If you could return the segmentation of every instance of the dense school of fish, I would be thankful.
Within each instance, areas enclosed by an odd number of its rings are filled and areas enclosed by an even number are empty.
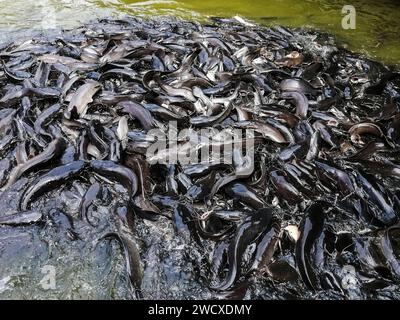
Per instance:
[[[108,212],[119,220],[118,229],[101,235],[100,240],[115,240],[121,245],[126,261],[127,273],[139,299],[142,295],[143,250],[135,238],[137,221],[143,219],[154,221],[165,219],[175,227],[175,236],[184,238],[188,246],[203,254],[192,272],[216,298],[310,297],[333,298],[400,297],[400,188],[400,74],[380,64],[338,49],[324,36],[279,27],[268,29],[242,21],[216,19],[208,24],[170,20],[145,20],[128,18],[118,20],[104,19],[52,37],[39,37],[4,45],[0,49],[0,179],[2,200],[24,178],[16,210],[0,213],[0,229],[32,224],[40,225],[55,216],[54,210],[45,211],[37,204],[50,192],[70,187],[75,180],[85,187],[77,213],[57,217],[66,227],[71,241],[82,241],[74,226],[74,221],[81,221],[96,228],[90,209],[96,200],[105,197],[111,184],[121,184],[125,191],[119,196],[126,202]],[[176,121],[179,129],[211,127],[217,129],[236,128],[254,130],[255,155],[253,164],[234,149],[234,164],[149,164],[145,151],[155,142],[145,133],[154,128],[166,130],[168,121]],[[188,152],[182,144],[177,144],[177,154]],[[275,295],[263,295],[263,287],[269,287]]]

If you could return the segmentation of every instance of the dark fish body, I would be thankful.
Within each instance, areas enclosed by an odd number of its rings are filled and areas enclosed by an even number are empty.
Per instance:
[[[108,156],[109,152],[109,145],[105,142],[101,136],[105,136],[104,135],[102,131],[102,127],[96,123],[92,123],[87,130],[88,138],[91,144],[92,144],[99,150],[100,154],[97,158],[98,159],[104,159]]]
[[[391,240],[391,233],[394,233],[393,238],[397,238],[399,233],[400,230],[400,226],[397,225],[389,228],[385,230],[381,240],[381,244],[382,252],[386,260],[387,265],[388,265],[397,278],[400,278],[400,261],[396,255],[395,255]],[[397,237],[396,236],[396,231],[397,233]]]
[[[121,233],[117,233],[113,232],[114,233],[109,233],[102,237],[106,239],[113,239],[117,240],[120,244],[122,246],[125,258],[126,268],[129,278],[132,284],[136,289],[140,291],[142,283],[143,275],[143,270],[141,265],[140,254],[137,245],[131,236],[125,235]]]
[[[290,92],[283,92],[281,96],[285,99],[288,99],[293,100],[296,107],[296,114],[299,118],[304,119],[307,117],[308,107],[308,100],[304,94],[299,92],[294,92],[288,91]]]
[[[381,212],[374,212],[374,216],[383,223],[388,226],[392,225],[398,221],[398,216],[391,205],[388,202],[383,195],[365,176],[358,172],[356,172],[356,176],[357,180],[361,185],[361,186],[364,191],[367,198],[378,206]]]
[[[211,191],[212,187],[215,183],[216,179],[216,173],[217,172],[213,171],[207,175],[203,177],[198,179],[192,186],[190,186],[186,194],[186,196],[194,200],[194,201],[198,201],[205,198],[209,193]]]
[[[101,87],[100,83],[90,80],[92,81],[88,81],[77,90],[74,94],[72,98],[64,115],[68,119],[69,119],[84,115],[86,113],[89,102],[90,104],[93,100],[93,96],[99,91]]]
[[[48,135],[45,131],[43,127],[49,120],[50,119],[56,116],[61,109],[61,104],[56,104],[44,110],[38,117],[34,123],[34,128],[36,133],[44,135]]]
[[[153,114],[165,120],[166,121],[182,121],[188,118],[184,115],[178,114],[164,107],[154,104],[145,104],[144,107],[145,108]]]
[[[386,149],[385,144],[380,142],[369,142],[368,144],[357,152],[348,157],[348,160],[353,161],[366,160],[372,156],[377,152],[382,151]]]
[[[30,210],[28,211],[24,211],[12,214],[8,214],[3,216],[0,216],[0,225],[5,225],[16,226],[29,224],[37,222],[42,218],[42,214],[39,212],[34,210]]]
[[[42,166],[56,160],[61,156],[64,151],[66,147],[66,141],[62,138],[57,138],[47,146],[47,148],[40,154],[13,168],[13,170],[11,171],[9,179],[7,183],[3,188],[6,189],[19,179],[23,175],[40,166]]]
[[[260,133],[261,134],[266,138],[271,140],[277,143],[283,143],[281,144],[288,143],[288,141],[287,140],[279,130],[275,128],[271,125],[257,121],[243,121],[239,122],[236,122],[234,125],[235,127],[247,129],[252,129],[256,132]]]
[[[242,183],[236,182],[229,184],[224,188],[224,190],[229,196],[242,202],[254,209],[260,209],[264,207],[265,207],[266,203],[258,196],[256,192],[249,187]]]
[[[117,105],[123,108],[123,112],[130,114],[132,116],[140,122],[142,126],[145,130],[149,130],[153,128],[154,126],[154,120],[150,112],[140,104],[137,103],[132,101],[122,101]]]
[[[224,119],[228,117],[231,112],[233,107],[232,104],[230,104],[222,110],[219,114],[212,116],[202,116],[192,117],[190,118],[190,122],[193,126],[198,127],[211,126],[218,123],[222,122]]]
[[[344,171],[333,167],[325,163],[318,161],[313,162],[324,172],[334,177],[338,184],[341,192],[346,195],[350,194],[354,192],[354,188],[352,180],[350,179],[350,175]]]
[[[268,227],[261,238],[257,246],[257,249],[255,254],[253,263],[250,269],[252,271],[262,272],[267,270],[275,251],[278,244],[280,230],[280,226],[276,223],[272,223]]]
[[[284,175],[280,174],[276,171],[272,171],[274,172],[271,172],[271,180],[277,191],[284,199],[290,202],[300,202],[301,198],[301,194],[298,189],[289,182]]]
[[[138,187],[138,182],[136,174],[133,171],[126,167],[108,160],[92,160],[90,163],[90,168],[95,172],[113,181],[116,181],[122,184],[129,192],[131,199],[137,193]]]
[[[101,189],[101,187],[99,183],[93,183],[95,184],[91,185],[85,194],[81,201],[80,208],[79,207],[80,218],[82,219],[84,218],[90,223],[87,213],[89,208],[97,198],[99,196]]]
[[[85,163],[82,161],[74,161],[74,162],[54,168],[47,173],[41,176],[37,179],[24,191],[20,200],[20,206],[21,210],[27,210],[29,204],[44,193],[52,190],[60,185],[64,184],[68,179],[78,176],[82,172],[85,167]]]
[[[317,90],[311,86],[308,82],[302,79],[298,78],[294,78],[290,79],[287,79],[283,80],[280,84],[280,88],[282,91],[286,91],[299,92],[304,94],[315,95],[317,94]]]
[[[306,214],[301,223],[300,228],[300,238],[297,240],[295,252],[296,262],[301,276],[305,284],[311,289],[316,290],[319,286],[318,280],[311,262],[311,251],[314,244],[321,234],[323,230],[325,217],[325,213],[321,204],[322,203],[314,203],[307,209]]]
[[[240,268],[242,256],[248,245],[255,241],[268,226],[272,218],[272,214],[270,209],[263,208],[259,210],[245,220],[238,228],[229,246],[228,259],[229,270],[224,282],[214,289],[221,291],[227,290],[233,285],[240,274]]]

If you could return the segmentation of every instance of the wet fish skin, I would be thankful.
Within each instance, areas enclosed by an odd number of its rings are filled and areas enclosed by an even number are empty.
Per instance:
[[[371,141],[361,149],[347,158],[350,161],[355,161],[366,160],[377,152],[386,150],[385,144],[384,143]]]
[[[266,204],[264,200],[258,196],[256,192],[251,188],[242,183],[238,182],[234,182],[225,186],[224,190],[226,194],[232,198],[240,201],[254,209],[260,209],[266,206]]]
[[[280,84],[280,89],[285,92],[299,92],[304,94],[308,94],[313,96],[317,95],[317,90],[308,83],[307,81],[300,78],[290,78],[292,79],[287,79],[283,80]]]
[[[11,214],[3,215],[5,216],[0,216],[0,225],[5,225],[16,226],[25,225],[33,223],[40,221],[42,217],[42,213],[38,211],[34,210],[27,210],[29,211],[24,211]]]
[[[101,89],[101,85],[98,81],[89,80],[77,89],[72,98],[69,104],[67,109],[64,113],[65,119],[72,119],[81,116],[85,115],[87,110],[88,104],[93,101],[93,96]]]
[[[90,163],[90,168],[95,172],[106,177],[107,178],[120,183],[128,190],[131,201],[138,190],[138,182],[136,174],[133,171],[126,167],[109,160],[91,160]]]
[[[125,100],[127,101],[122,101],[118,103],[118,106],[122,108],[123,112],[129,114],[139,121],[144,129],[147,131],[155,127],[155,122],[151,114],[147,109],[137,102],[131,101]]]
[[[185,115],[178,114],[169,109],[166,108],[155,104],[149,103],[145,104],[144,103],[144,107],[153,114],[157,117],[157,116],[161,118],[166,121],[175,121],[179,122],[187,120],[188,117]]]
[[[263,123],[259,121],[241,121],[233,124],[234,127],[242,128],[247,129],[252,129],[261,134],[266,138],[271,140],[277,143],[283,144],[288,143],[287,139],[285,138],[279,130],[273,127],[273,126],[266,123]]]
[[[103,129],[101,125],[95,121],[94,121],[90,123],[88,128],[86,132],[87,132],[88,138],[91,144],[95,146],[100,152],[101,153],[97,159],[102,160],[106,158],[109,154],[109,144],[100,137],[101,132],[102,133]],[[103,133],[102,136],[104,136]]]
[[[280,236],[280,224],[276,221],[271,221],[270,225],[266,229],[259,243],[258,243],[256,252],[253,261],[252,265],[250,268],[250,272],[260,272],[267,271],[269,265],[277,247]]]
[[[242,256],[247,246],[256,240],[260,235],[270,224],[272,217],[272,210],[267,208],[262,208],[244,220],[244,221],[238,228],[233,239],[230,242],[228,254],[228,259],[229,271],[224,281],[216,287],[211,288],[220,291],[226,291],[234,284],[240,274]]]
[[[118,241],[122,247],[124,252],[125,260],[126,264],[126,268],[130,280],[135,289],[140,291],[143,277],[143,269],[141,265],[140,253],[138,247],[136,243],[132,238],[132,237],[119,232],[112,232],[103,236],[102,239],[114,239]]]
[[[125,159],[125,164],[129,167],[133,169],[137,176],[139,181],[139,188],[140,192],[133,199],[133,207],[135,208],[135,212],[140,216],[145,219],[153,220],[154,221],[158,219],[160,215],[165,215],[158,207],[153,204],[147,195],[147,191],[150,187],[150,183],[147,179],[149,172],[148,163],[144,161],[137,158],[131,159]],[[171,173],[174,174],[174,168],[175,167],[171,166]]]
[[[365,174],[360,173],[359,171],[355,171],[356,175],[356,179],[360,184],[365,193],[367,198],[378,206],[381,212],[376,212],[373,209],[374,216],[381,222],[385,225],[390,226],[396,223],[399,218],[393,208],[388,202],[380,191],[370,182],[371,178],[367,179]]]
[[[241,179],[247,178],[253,174],[254,168],[254,159],[249,155],[243,156],[241,150],[233,150],[233,159],[235,170],[233,173],[226,175],[220,179],[219,178],[212,187],[210,192],[207,198],[210,199],[224,186],[236,180]]]
[[[207,196],[211,190],[216,181],[216,173],[217,172],[213,171],[207,175],[198,179],[195,183],[191,185],[187,191],[186,196],[190,198],[194,201],[199,201]]]
[[[355,192],[354,186],[349,174],[345,171],[334,167],[327,164],[320,160],[318,161],[314,161],[314,162],[317,166],[319,168],[323,171],[331,175],[337,180],[339,187],[340,191],[345,195],[347,195],[351,194]]]
[[[301,92],[297,92],[287,91],[289,92],[284,92],[281,94],[282,98],[287,99],[294,101],[294,103],[296,107],[296,114],[299,118],[304,119],[306,119],[308,110],[308,100],[306,96],[302,93]]]
[[[23,175],[38,167],[50,163],[48,162],[56,161],[63,153],[66,148],[67,144],[64,138],[57,138],[50,143],[43,151],[43,152],[23,163],[13,168],[10,174],[9,179],[5,186],[1,189],[3,190],[7,189],[14,183]]]
[[[92,224],[89,219],[88,214],[88,210],[89,208],[97,198],[101,192],[101,187],[99,183],[95,182],[89,187],[81,201],[79,208],[79,215],[80,219],[81,219],[85,218],[88,223],[92,225]]]
[[[322,204],[317,202],[312,204],[307,210],[306,214],[301,223],[300,228],[300,238],[296,241],[295,255],[297,266],[304,283],[311,289],[316,291],[319,287],[318,279],[311,262],[311,251],[314,244],[322,232],[324,227],[325,213]]]
[[[46,192],[50,191],[66,182],[67,180],[80,175],[85,168],[86,165],[84,161],[75,161],[68,164],[57,167],[44,174],[38,178],[31,184],[27,188],[23,193],[20,200],[19,204],[20,210],[24,211],[28,209],[30,203],[40,196]]]
[[[211,126],[221,122],[230,115],[231,111],[232,111],[233,107],[232,103],[228,103],[230,104],[222,110],[219,114],[211,116],[203,116],[191,117],[189,121],[192,125],[196,127],[200,127]]]
[[[37,118],[34,123],[34,128],[36,133],[39,134],[47,136],[49,135],[44,129],[43,127],[49,120],[53,118],[58,114],[62,107],[61,104],[57,103],[42,111],[40,115]]]
[[[298,189],[295,187],[288,181],[287,180],[285,176],[281,174],[277,171],[273,171],[270,173],[271,179],[271,180],[279,195],[283,198],[290,203],[298,203],[302,200],[302,196]]]
[[[360,123],[352,126],[349,130],[349,132],[351,136],[351,140],[355,142],[358,141],[360,135],[362,135],[366,133],[374,135],[378,137],[383,137],[384,135],[382,131],[379,126],[373,123]]]
[[[399,225],[395,225],[385,230],[383,235],[381,239],[381,246],[382,252],[384,256],[386,259],[386,263],[391,269],[394,274],[397,278],[400,278],[400,262],[399,260],[394,253],[394,252],[390,237],[390,232],[393,231],[399,231],[400,227]]]

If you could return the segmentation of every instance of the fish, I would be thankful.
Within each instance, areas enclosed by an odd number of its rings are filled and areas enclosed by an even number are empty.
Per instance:
[[[64,138],[57,138],[49,144],[43,152],[19,165],[14,167],[11,171],[7,183],[3,186],[2,191],[6,190],[22,176],[40,166],[44,166],[49,163],[54,162],[61,156],[66,148],[67,144]]]
[[[381,244],[382,252],[386,260],[387,265],[391,268],[392,271],[396,277],[400,277],[400,262],[398,258],[396,257],[391,241],[391,233],[393,233],[398,232],[398,231],[400,227],[399,225],[395,225],[395,226],[390,227],[385,230],[383,235],[381,238]]]
[[[93,225],[90,221],[88,215],[88,210],[89,208],[101,193],[101,187],[99,183],[95,182],[96,183],[92,184],[86,192],[84,196],[81,201],[79,208],[79,215],[80,219],[81,219],[85,218],[88,223],[92,225]]]
[[[254,257],[253,262],[248,272],[256,272],[261,273],[268,270],[269,265],[271,264],[274,253],[277,248],[280,237],[280,226],[279,222],[272,219],[270,225],[266,229],[261,239],[257,245],[257,248]]]
[[[226,175],[221,179],[217,180],[216,182],[212,187],[208,197],[209,198],[213,197],[222,187],[238,179],[242,179],[247,178],[253,173],[254,169],[254,160],[251,155],[246,154],[246,156],[242,155],[242,151],[238,149],[234,149],[232,153],[233,163],[235,167],[235,170],[232,174]]]
[[[224,187],[224,192],[232,198],[240,201],[245,204],[254,209],[260,209],[266,206],[265,201],[259,196],[255,190],[248,186],[242,183],[238,182],[232,182]]]
[[[63,246],[70,241],[84,245],[90,233],[106,228],[105,239],[117,240],[125,255],[127,274],[138,299],[149,286],[144,277],[137,238],[147,245],[146,264],[158,277],[159,265],[153,263],[154,254],[175,246],[174,257],[181,257],[189,275],[203,279],[201,285],[209,286],[211,297],[230,299],[250,297],[287,299],[307,297],[337,299],[396,298],[396,286],[400,279],[397,235],[399,226],[400,194],[396,184],[400,176],[400,144],[399,73],[392,68],[342,49],[317,34],[277,26],[270,29],[242,19],[211,18],[211,23],[128,17],[103,18],[55,35],[38,35],[31,39],[12,39],[0,45],[0,188],[4,208],[0,222],[3,235],[2,249],[8,250],[9,240],[20,237],[18,229],[48,232]],[[261,290],[264,283],[272,284],[268,290]],[[173,227],[172,239],[165,231]],[[51,199],[58,192],[61,199]],[[96,220],[97,206],[101,219]],[[230,143],[238,137],[236,145]]]
[[[154,119],[149,111],[140,104],[133,101],[122,101],[117,104],[117,105],[122,108],[123,112],[128,114],[132,116],[139,121],[143,128],[143,129],[147,131],[155,127],[155,123]]]
[[[380,142],[371,141],[355,153],[347,157],[347,159],[351,161],[355,161],[366,160],[371,157],[377,152],[383,151],[387,149],[384,143]]]
[[[76,177],[80,175],[84,169],[86,165],[84,161],[75,161],[64,165],[59,166],[40,176],[24,190],[24,191],[19,202],[19,206],[20,210],[24,211],[28,209],[30,203],[38,197],[46,192],[53,190],[64,183],[69,179]]]
[[[143,277],[143,268],[141,264],[140,254],[138,247],[136,243],[131,236],[120,233],[114,232],[110,232],[101,237],[101,239],[113,239],[117,240],[123,249],[124,254],[125,258],[126,268],[130,281],[136,290],[141,290],[142,281]]]
[[[126,165],[133,169],[137,175],[139,183],[139,188],[140,192],[134,197],[133,201],[133,205],[136,213],[146,219],[153,220],[153,221],[158,219],[158,215],[162,215],[171,218],[168,214],[161,212],[159,208],[151,202],[147,195],[147,191],[149,183],[146,178],[149,169],[147,163],[138,159],[139,158],[132,158],[134,159],[125,160]]]
[[[300,202],[302,197],[300,191],[288,181],[287,180],[285,176],[281,174],[277,171],[272,171],[270,174],[272,183],[281,197],[291,203],[294,202]]]
[[[198,127],[211,126],[221,122],[230,115],[231,112],[233,108],[233,104],[228,104],[228,106],[223,109],[219,114],[211,116],[207,116],[207,115],[203,116],[191,117],[189,121],[192,126]]]
[[[215,171],[212,171],[207,175],[198,179],[195,183],[190,186],[187,191],[185,196],[192,199],[194,201],[199,201],[206,198],[206,197],[211,191],[214,184],[215,186],[217,176]]]
[[[95,156],[97,159],[102,160],[106,158],[109,154],[109,146],[107,142],[103,140],[101,136],[105,135],[103,133],[102,126],[96,121],[92,121],[94,122],[91,122],[86,132],[88,137],[89,143],[88,147],[89,149],[90,145],[94,146],[99,152],[99,154]]]
[[[300,237],[296,243],[295,254],[297,266],[304,282],[311,290],[318,290],[319,286],[318,278],[312,265],[311,252],[313,246],[323,231],[326,214],[323,207],[323,204],[316,202],[307,208],[303,219],[300,226]]]
[[[211,288],[218,291],[225,291],[232,287],[240,274],[242,256],[246,248],[260,236],[268,226],[271,221],[273,215],[271,209],[267,208],[261,208],[252,215],[245,219],[243,223],[238,228],[234,236],[229,245],[228,256],[229,271],[224,281],[217,286]]]
[[[287,139],[285,139],[285,138],[281,132],[272,126],[266,123],[263,123],[259,121],[240,121],[242,122],[237,122],[233,124],[233,126],[239,128],[252,129],[256,132],[260,133],[263,137],[277,143],[284,144],[288,143]]]
[[[377,188],[375,183],[364,174],[358,171],[355,171],[356,175],[356,179],[365,194],[361,194],[361,198],[366,198],[370,201],[374,203],[378,206],[379,210],[373,210],[374,217],[384,224],[389,226],[395,224],[398,220],[398,216],[394,210],[392,206],[384,196]]]
[[[383,137],[384,135],[381,129],[376,124],[370,123],[360,123],[352,126],[349,130],[349,132],[351,136],[351,140],[356,143],[360,142],[361,137],[360,136],[366,133],[374,135],[378,137]]]
[[[348,195],[354,193],[355,189],[353,183],[351,179],[351,175],[344,171],[329,165],[321,161],[314,161],[317,167],[321,169],[321,171],[334,177],[334,178],[338,184],[340,190],[344,195]]]
[[[145,108],[157,117],[163,119],[161,120],[169,121],[173,121],[182,122],[187,120],[188,119],[188,115],[184,114],[179,114],[165,107],[152,103],[147,103],[143,105],[144,107]]]
[[[37,134],[40,134],[45,136],[49,136],[49,134],[45,131],[44,126],[48,124],[51,119],[57,116],[57,115],[61,110],[62,106],[58,103],[57,103],[42,111],[40,115],[37,118],[34,123],[34,129]]]
[[[302,119],[306,119],[309,105],[308,104],[308,100],[306,96],[303,93],[294,91],[287,91],[289,92],[284,92],[281,94],[282,98],[287,99],[293,101],[296,107],[296,116],[297,116]]]
[[[34,210],[27,210],[29,211],[24,211],[0,216],[0,225],[4,225],[17,226],[30,224],[35,223],[41,220],[43,216],[41,212]]]
[[[307,81],[300,78],[293,78],[289,79],[284,79],[280,84],[280,89],[285,92],[298,92],[303,94],[307,94],[312,96],[316,96],[318,92],[317,91],[314,87],[310,85]]]
[[[89,103],[93,102],[93,96],[101,89],[101,85],[98,81],[88,80],[86,83],[79,87],[72,97],[67,109],[65,111],[63,116],[67,119],[72,119],[83,116],[86,114]]]
[[[109,160],[93,160],[88,164],[92,170],[100,175],[117,182],[120,183],[128,190],[130,199],[133,200],[133,196],[137,193],[138,189],[138,180],[136,175],[133,171],[126,167],[120,164],[115,163]]]

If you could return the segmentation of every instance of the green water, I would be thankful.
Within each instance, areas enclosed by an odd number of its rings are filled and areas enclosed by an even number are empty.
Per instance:
[[[391,64],[400,65],[400,0],[383,0],[379,1],[365,0],[338,0],[334,1],[322,0],[184,0],[177,1],[159,0],[140,1],[134,0],[38,0],[34,1],[14,0],[0,0],[0,40],[22,30],[35,29],[44,29],[54,27],[69,27],[77,25],[91,19],[108,15],[119,16],[126,14],[143,15],[172,15],[190,19],[203,20],[210,16],[231,17],[237,15],[267,25],[273,25],[277,24],[294,27],[308,27],[334,34],[339,42],[350,49]],[[344,4],[354,5],[356,12],[356,30],[346,30],[341,27],[342,16],[341,10]]]

